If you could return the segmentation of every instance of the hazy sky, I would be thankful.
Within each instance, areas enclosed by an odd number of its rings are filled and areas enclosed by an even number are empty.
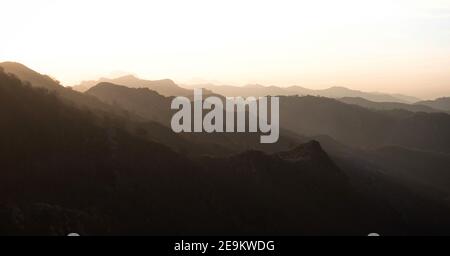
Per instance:
[[[204,0],[167,0],[149,1],[79,0],[75,1],[47,0],[0,0],[1,16],[0,61],[17,61],[55,77],[66,85],[72,85],[84,80],[96,78],[118,71],[131,72],[148,79],[171,78],[180,83],[188,82],[194,78],[219,81],[225,84],[240,85],[250,83],[286,86],[294,84],[312,88],[322,88],[332,86],[345,86],[360,90],[396,92],[431,98],[442,94],[450,95],[450,0],[380,0],[376,1],[344,0],[285,1],[281,0],[262,1],[230,0],[224,1]]]

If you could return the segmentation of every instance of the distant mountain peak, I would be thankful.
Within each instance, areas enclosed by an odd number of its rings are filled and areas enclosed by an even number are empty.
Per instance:
[[[263,88],[267,87],[259,84],[248,84],[243,87],[248,88],[255,88],[257,89]]]
[[[98,84],[104,82],[112,83],[112,84],[125,86],[131,88],[147,88],[155,91],[162,95],[167,96],[187,96],[192,95],[190,90],[179,87],[174,81],[170,79],[152,80],[145,80],[140,78],[132,74],[128,74],[130,75],[126,75],[111,79],[109,78],[102,78],[98,80],[86,81],[81,83],[80,85],[74,86],[74,89],[78,91],[83,92],[87,91]]]
[[[128,74],[128,75],[121,76],[117,78],[113,79],[106,79],[106,80],[118,82],[119,81],[132,82],[139,83],[144,85],[149,84],[159,84],[162,86],[177,86],[175,82],[171,79],[148,80],[142,79],[137,76],[132,74]]]
[[[100,90],[104,91],[119,90],[122,92],[133,92],[137,93],[144,92],[152,95],[156,95],[159,97],[164,97],[155,91],[145,87],[139,88],[130,88],[122,85],[118,85],[113,83],[107,82],[101,82],[96,85],[92,87],[84,93],[89,94],[94,94],[94,96],[96,92]]]
[[[293,85],[286,88],[291,89],[302,89],[306,90],[308,89],[302,86],[297,85]]]
[[[139,79],[136,75],[130,74],[126,75],[124,75],[117,78],[122,78],[135,79]]]
[[[332,86],[327,89],[338,90],[342,90],[351,91],[355,91],[353,90],[343,86]]]

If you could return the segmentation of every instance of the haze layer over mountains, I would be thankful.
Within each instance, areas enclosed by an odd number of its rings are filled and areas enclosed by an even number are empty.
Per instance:
[[[103,78],[97,80],[85,81],[80,84],[73,87],[76,91],[84,92],[101,82],[107,82],[126,86],[132,88],[140,88],[145,87],[156,91],[165,96],[180,96],[192,94],[189,90],[184,88],[201,88],[226,97],[233,97],[237,96],[244,97],[254,96],[256,97],[272,95],[272,96],[281,95],[285,96],[294,95],[307,95],[320,96],[332,98],[353,97],[359,97],[378,102],[390,102],[413,103],[420,100],[415,97],[397,94],[371,93],[353,90],[343,87],[333,87],[322,90],[313,90],[298,86],[283,87],[256,85],[247,85],[242,87],[234,86],[208,84],[190,85],[186,85],[183,87],[176,85],[171,79],[157,80],[152,81],[140,79],[133,75],[127,75],[113,79]]]
[[[316,96],[339,99],[340,101],[351,104],[359,105],[363,107],[382,110],[403,109],[416,112],[421,111],[425,112],[450,111],[450,101],[449,97],[443,97],[432,100],[424,100],[411,96],[400,94],[391,94],[376,92],[367,92],[349,89],[345,87],[339,87],[335,86],[327,89],[315,90],[299,86],[290,86],[286,87],[272,86],[265,86],[256,84],[252,84],[243,86],[236,86],[209,84],[200,84],[178,85],[173,81],[169,79],[155,80],[147,80],[141,79],[132,74],[115,78],[101,78],[98,80],[85,81],[78,85],[73,86],[73,89],[80,92],[85,92],[96,85],[103,82],[125,86],[131,88],[146,88],[155,91],[164,96],[183,96],[192,97],[192,88],[202,88],[205,95],[220,95],[226,97],[248,97],[252,96],[256,97],[269,96]]]

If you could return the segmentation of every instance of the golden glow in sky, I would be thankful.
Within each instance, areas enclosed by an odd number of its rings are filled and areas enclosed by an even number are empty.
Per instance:
[[[67,1],[45,0],[0,0],[1,16],[0,61],[17,61],[41,72],[53,75],[65,85],[73,85],[81,81],[105,76],[115,71],[131,72],[148,79],[171,78],[180,83],[186,83],[195,78],[219,81],[224,84],[242,85],[249,83],[284,86],[299,85],[311,88],[322,88],[332,86],[346,86],[354,89],[404,93],[425,97],[432,97],[450,93],[450,1],[428,0],[367,1],[345,0],[286,1],[282,0],[260,1],[232,0],[225,1],[203,0],[186,1],[178,0],[138,1],[90,0]]]

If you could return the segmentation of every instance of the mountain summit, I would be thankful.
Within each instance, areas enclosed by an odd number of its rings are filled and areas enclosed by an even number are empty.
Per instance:
[[[177,85],[174,81],[170,79],[154,80],[147,80],[141,79],[133,75],[124,76],[112,79],[106,78],[102,78],[98,80],[85,81],[80,84],[73,87],[73,89],[81,92],[85,92],[96,85],[100,83],[109,83],[118,85],[122,85],[131,88],[147,88],[151,90],[155,91],[162,95],[167,96],[188,96],[192,95],[192,91],[181,87]]]
[[[32,86],[37,87],[43,88],[51,90],[61,89],[62,87],[59,82],[46,75],[43,75],[33,70],[22,64],[15,62],[4,62],[0,63],[0,67],[4,69],[5,73],[13,74],[21,80],[25,82],[29,82]]]

